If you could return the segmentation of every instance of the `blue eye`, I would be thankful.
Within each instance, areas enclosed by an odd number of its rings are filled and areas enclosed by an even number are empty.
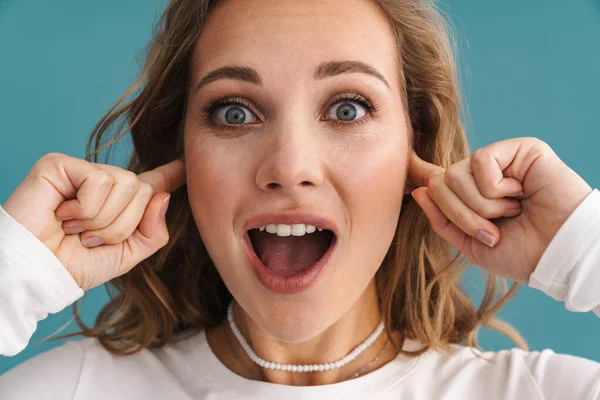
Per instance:
[[[257,122],[256,116],[247,108],[241,105],[233,103],[234,104],[230,104],[219,107],[215,110],[214,117],[217,122],[222,124],[229,125],[241,125],[245,123],[253,123]]]
[[[225,97],[215,99],[203,108],[203,114],[207,121],[207,125],[213,129],[228,129],[245,128],[260,123],[261,119],[252,111],[252,107],[248,101],[241,97]],[[356,94],[342,94],[335,97],[329,104],[327,112],[323,117],[323,120],[327,120],[338,124],[349,125],[361,124],[370,120],[372,116],[377,115],[378,109],[375,104],[363,96]]]
[[[350,122],[363,117],[368,113],[365,107],[358,102],[354,101],[341,101],[332,105],[328,111],[326,115],[327,119],[336,120],[347,122]]]

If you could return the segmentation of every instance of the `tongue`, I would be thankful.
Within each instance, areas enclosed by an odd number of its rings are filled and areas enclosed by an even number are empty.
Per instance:
[[[265,265],[274,272],[283,276],[293,275],[306,269],[316,263],[321,256],[326,252],[330,244],[330,241],[324,231],[322,232],[316,232],[302,236],[292,236],[282,237],[263,231],[253,230],[251,238],[256,252],[258,256]]]

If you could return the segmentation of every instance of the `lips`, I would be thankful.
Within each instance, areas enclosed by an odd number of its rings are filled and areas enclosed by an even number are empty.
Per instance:
[[[303,271],[317,262],[325,253],[330,246],[334,237],[333,232],[328,230],[316,231],[299,236],[281,236],[252,228],[248,233],[254,251],[263,264],[276,274],[284,276],[290,276]]]
[[[329,265],[329,261],[336,247],[337,240],[334,235],[330,245],[325,252],[315,263],[299,272],[286,276],[278,274],[266,266],[257,255],[253,248],[248,234],[244,234],[244,248],[250,262],[252,269],[261,285],[272,292],[280,294],[296,294],[306,290],[315,285],[319,279],[323,274],[325,267]]]
[[[294,211],[272,212],[255,216],[244,222],[242,235],[244,243],[244,249],[249,259],[252,269],[261,285],[270,291],[281,294],[295,294],[306,290],[315,284],[323,274],[325,267],[329,265],[329,261],[337,245],[337,236],[338,228],[334,221],[318,213],[298,209]],[[288,237],[278,239],[261,237],[272,242],[259,244],[260,235],[250,231],[270,225],[284,224],[288,225],[301,224],[310,225],[322,229],[324,233],[304,240],[305,242],[296,241],[295,244],[303,247],[310,254],[295,254],[293,249],[288,246],[293,244],[293,240],[286,243],[282,240]],[[269,255],[264,253],[272,244],[278,253]],[[257,250],[255,250],[251,236],[256,240]],[[291,259],[295,265],[286,264]],[[269,264],[270,268],[263,262],[261,258]],[[264,248],[258,248],[264,244]],[[317,233],[313,231],[310,235]]]

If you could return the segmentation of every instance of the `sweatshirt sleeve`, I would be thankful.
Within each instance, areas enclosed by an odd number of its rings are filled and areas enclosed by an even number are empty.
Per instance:
[[[10,216],[0,206],[0,355],[12,356],[23,350],[27,345],[37,326],[37,322],[47,317],[48,313],[57,313],[83,296],[83,291],[55,255],[29,231]]]
[[[529,286],[540,290],[557,300],[564,301],[568,310],[581,312],[592,311],[600,317],[600,192],[595,188],[574,211],[561,227],[542,256],[530,278]]]
[[[520,356],[527,368],[527,373],[534,381],[539,397],[534,398],[546,400],[561,400],[565,399],[580,400],[600,400],[600,364],[594,361],[574,356],[563,354],[557,354],[548,349],[540,352],[525,353]],[[512,353],[516,353],[520,350],[516,349]],[[517,396],[512,398],[522,398]]]

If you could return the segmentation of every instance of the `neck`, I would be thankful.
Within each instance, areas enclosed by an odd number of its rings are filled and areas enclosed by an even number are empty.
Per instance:
[[[305,342],[299,343],[285,343],[267,334],[235,303],[233,310],[234,318],[243,335],[254,350],[261,358],[271,361],[289,364],[319,364],[338,360],[345,356],[366,339],[375,330],[381,319],[374,285],[370,284],[365,292],[352,308],[334,324],[320,334]],[[376,341],[355,359],[344,366],[330,371],[296,372],[263,369],[251,360],[233,334],[226,319],[219,327],[208,332],[209,344],[219,359],[232,371],[249,379],[257,379],[280,384],[302,386],[329,384],[346,380],[357,372],[364,374],[379,368],[396,357],[397,353],[391,341],[383,348],[389,338],[385,330]],[[398,334],[392,339],[397,343],[401,342]],[[377,360],[365,368],[377,356]]]

